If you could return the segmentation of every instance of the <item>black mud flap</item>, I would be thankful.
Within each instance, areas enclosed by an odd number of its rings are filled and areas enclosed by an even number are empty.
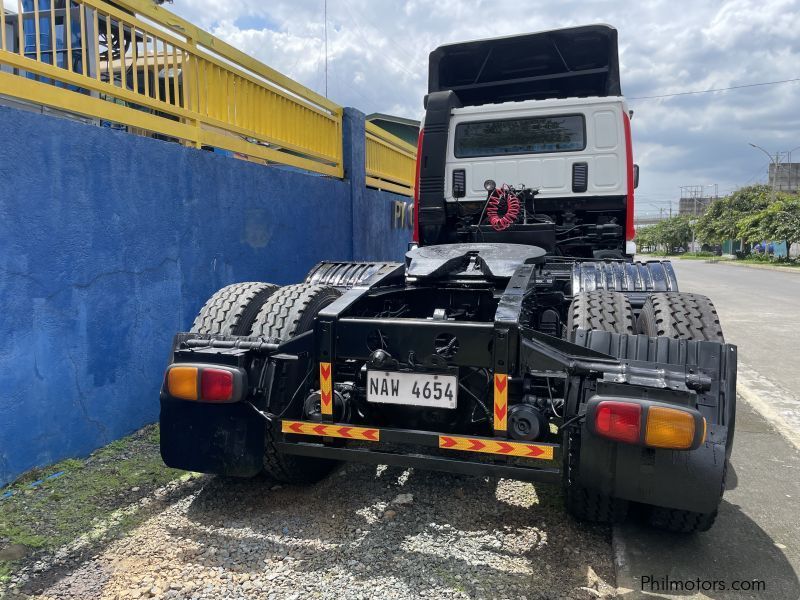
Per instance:
[[[703,513],[713,513],[719,504],[722,492],[726,458],[725,450],[728,428],[720,426],[711,426],[706,442],[694,451],[677,451],[646,448],[607,441],[591,434],[584,425],[582,431],[580,465],[579,469],[581,485],[615,497],[657,506]]]
[[[242,477],[251,477],[262,471],[265,439],[265,422],[248,405],[241,403],[217,405],[165,398],[162,394],[160,420],[160,438],[161,454],[166,466],[205,473]]]
[[[714,342],[678,340],[592,331],[579,333],[576,342],[588,348],[625,360],[647,363],[685,367],[688,372],[710,381],[710,386],[697,394],[697,408],[706,419],[708,427],[706,441],[696,450],[682,451],[648,448],[608,441],[590,433],[584,423],[581,432],[580,483],[609,495],[637,502],[676,509],[710,513],[716,510],[723,492],[727,458],[732,447],[736,405],[736,346]],[[637,386],[630,386],[633,394]]]

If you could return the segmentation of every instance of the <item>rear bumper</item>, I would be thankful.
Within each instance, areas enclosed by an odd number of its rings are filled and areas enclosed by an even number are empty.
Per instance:
[[[270,424],[246,404],[214,405],[162,398],[161,419],[161,452],[165,463],[171,467],[222,475],[248,477],[261,472],[266,428],[272,427],[279,451],[288,454],[355,462],[417,468],[479,476],[491,476],[550,483],[561,482],[562,449],[558,444],[510,442],[504,439],[419,431],[290,420],[280,420]],[[719,503],[724,470],[727,427],[713,426],[707,440],[699,449],[691,451],[657,450],[611,442],[593,435],[585,427],[581,434],[580,484],[620,498],[665,507],[711,513]]]
[[[557,444],[511,442],[502,439],[460,436],[442,433],[287,420],[279,420],[269,423],[245,403],[217,405],[177,400],[161,396],[161,452],[164,463],[171,467],[213,474],[244,477],[253,476],[261,471],[267,427],[271,427],[279,450],[284,453],[347,461],[413,467],[481,476],[490,475],[533,481],[556,482],[560,480],[560,448]],[[436,449],[425,453],[425,448]]]

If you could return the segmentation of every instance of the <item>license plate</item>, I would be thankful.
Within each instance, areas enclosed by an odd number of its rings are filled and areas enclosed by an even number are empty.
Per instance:
[[[371,402],[453,409],[456,408],[458,385],[456,376],[450,375],[392,372],[368,371],[367,378],[367,400]]]

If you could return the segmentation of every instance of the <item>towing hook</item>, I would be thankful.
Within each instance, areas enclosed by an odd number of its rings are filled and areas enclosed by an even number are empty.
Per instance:
[[[686,387],[691,390],[698,392],[704,392],[711,389],[712,381],[711,377],[702,373],[690,373],[686,375]]]

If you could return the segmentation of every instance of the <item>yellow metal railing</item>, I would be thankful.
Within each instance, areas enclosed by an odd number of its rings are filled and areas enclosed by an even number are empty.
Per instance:
[[[390,191],[404,195],[413,196],[415,173],[416,148],[410,144],[389,133],[372,123],[366,122],[366,165],[367,185],[377,188]]]
[[[113,5],[100,0],[26,0],[18,0],[18,16],[0,11],[0,94],[144,130],[197,146],[212,146],[270,162],[294,166],[341,178],[342,174],[342,108],[148,0],[115,0]]]

